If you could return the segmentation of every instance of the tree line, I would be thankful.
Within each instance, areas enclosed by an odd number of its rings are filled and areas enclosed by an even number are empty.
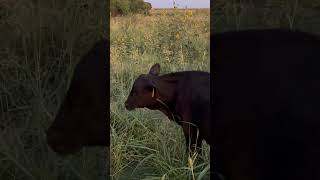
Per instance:
[[[124,15],[131,14],[139,13],[142,14],[149,14],[149,10],[152,8],[151,4],[142,0],[111,0],[110,8],[110,12],[112,16]]]

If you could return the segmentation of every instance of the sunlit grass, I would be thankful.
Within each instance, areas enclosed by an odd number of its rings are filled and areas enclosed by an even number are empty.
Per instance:
[[[155,63],[161,63],[161,74],[178,71],[191,70],[201,70],[209,72],[209,10],[190,10],[186,11],[176,10],[152,10],[151,16],[136,15],[132,16],[111,18],[111,130],[112,128],[111,137],[112,142],[111,153],[111,172],[113,179],[209,179],[209,146],[204,143],[203,155],[188,157],[185,147],[185,142],[182,130],[178,125],[170,121],[161,112],[142,109],[129,112],[124,109],[124,103],[129,93],[133,82],[138,75],[143,73],[147,73],[150,67]]]

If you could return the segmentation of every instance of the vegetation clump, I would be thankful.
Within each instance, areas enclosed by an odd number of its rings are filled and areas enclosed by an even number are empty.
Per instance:
[[[152,7],[151,4],[142,0],[112,0],[110,6],[110,10],[111,16],[125,15],[132,14],[142,14],[149,15],[149,11],[150,11]]]

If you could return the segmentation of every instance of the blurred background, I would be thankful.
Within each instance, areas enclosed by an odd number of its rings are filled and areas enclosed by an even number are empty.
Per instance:
[[[82,180],[103,179],[106,165],[103,161],[106,156],[105,150],[101,148],[88,148],[75,155],[64,157],[58,156],[48,148],[45,135],[45,131],[51,123],[66,92],[75,66],[82,55],[86,53],[100,36],[106,36],[107,24],[106,1],[93,0],[0,0],[0,7],[0,136],[0,180]]]
[[[309,32],[320,33],[320,0],[250,0],[215,0],[212,11],[211,26],[212,24],[214,32],[245,29],[264,28],[281,28],[298,29]]]

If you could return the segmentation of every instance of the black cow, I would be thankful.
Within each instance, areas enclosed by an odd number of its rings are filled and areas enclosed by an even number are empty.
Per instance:
[[[287,180],[320,180],[320,38],[315,35],[303,32],[278,29],[268,30],[247,30],[236,32],[214,33],[211,41],[213,61],[212,98],[213,107],[212,130],[213,146],[215,147],[216,169],[225,176],[225,180],[272,180],[276,179]]]
[[[95,44],[93,48],[82,58],[77,66],[76,66],[70,86],[64,101],[59,110],[55,120],[47,132],[47,140],[50,147],[56,152],[63,154],[68,154],[77,152],[84,146],[110,146],[109,131],[109,120],[107,117],[109,109],[108,101],[109,91],[109,74],[108,72],[109,40],[101,40]]]
[[[143,108],[145,107],[152,110],[161,110],[169,119],[173,120],[182,126],[186,140],[187,150],[189,149],[189,143],[192,147],[196,146],[200,149],[203,139],[209,144],[211,144],[210,134],[210,74],[206,72],[196,71],[175,72],[159,76],[160,70],[160,65],[155,63],[151,68],[148,74],[141,74],[135,81],[129,96],[125,103],[126,109],[131,110],[138,108]],[[197,132],[199,128],[199,135],[197,138]]]

